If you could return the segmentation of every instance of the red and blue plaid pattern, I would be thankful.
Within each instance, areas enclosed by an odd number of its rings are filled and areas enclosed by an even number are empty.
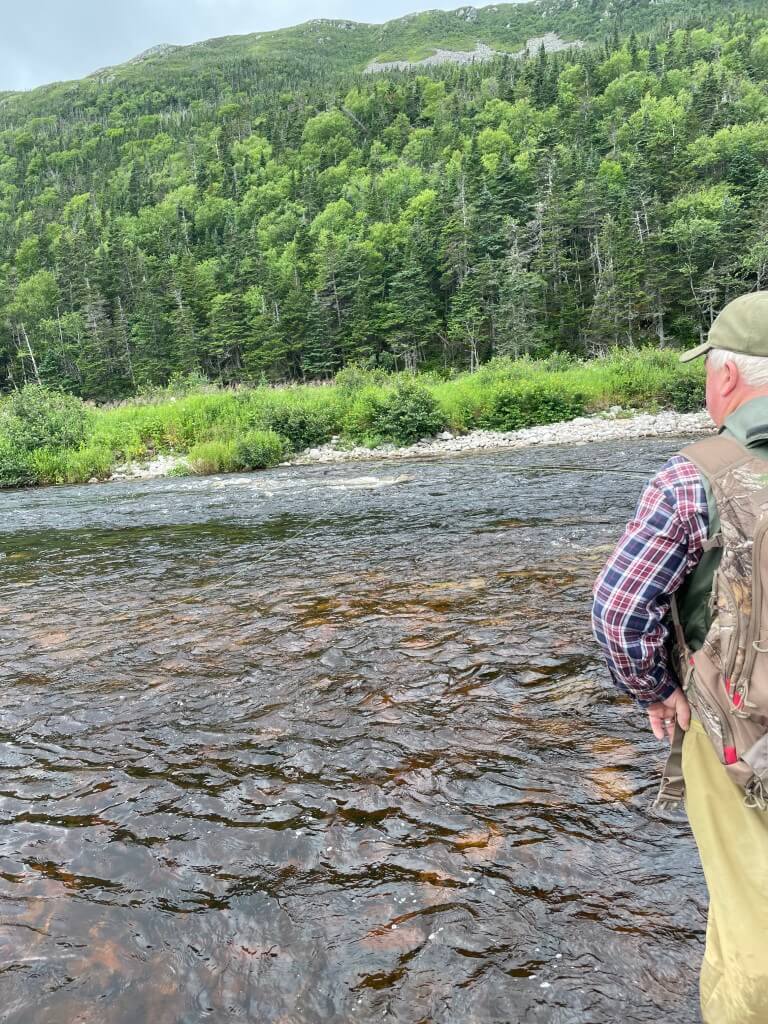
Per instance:
[[[671,694],[678,685],[669,667],[667,642],[669,630],[665,620],[670,608],[670,599],[699,561],[708,532],[708,513],[706,495],[700,474],[696,467],[682,456],[674,456],[650,482],[642,494],[635,514],[595,583],[592,619],[594,634],[602,649],[615,685],[644,705],[662,700]]]

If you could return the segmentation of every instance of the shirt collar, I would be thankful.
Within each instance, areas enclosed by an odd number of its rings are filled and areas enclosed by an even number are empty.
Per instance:
[[[768,397],[760,396],[744,403],[728,416],[719,432],[727,434],[735,438],[747,447],[760,447],[768,444]]]

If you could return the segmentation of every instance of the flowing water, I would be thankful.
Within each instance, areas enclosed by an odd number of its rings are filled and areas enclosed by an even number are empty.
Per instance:
[[[687,824],[660,820],[650,810],[663,754],[636,711],[614,696],[588,630],[590,585],[647,477],[681,441],[668,439],[394,462],[281,470],[249,476],[165,480],[0,494],[0,1021],[24,1024],[192,1024],[196,1022],[569,1022],[585,1024],[693,1023],[707,900]]]

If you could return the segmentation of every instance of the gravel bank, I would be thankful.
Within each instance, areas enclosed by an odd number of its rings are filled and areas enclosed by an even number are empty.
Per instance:
[[[580,417],[569,421],[508,432],[478,430],[465,435],[455,436],[446,432],[433,439],[424,439],[413,445],[399,448],[391,445],[370,449],[362,447],[342,448],[338,440],[320,447],[307,450],[283,465],[304,465],[314,463],[329,463],[388,458],[401,458],[496,449],[510,449],[541,445],[576,444],[652,436],[702,434],[714,432],[712,421],[706,412],[685,414],[667,411],[658,414],[640,413],[627,418],[625,412],[617,406],[608,412],[590,417]]]
[[[644,413],[629,415],[618,406],[605,413],[545,426],[538,426],[511,432],[477,430],[465,435],[454,436],[448,432],[406,447],[387,445],[372,449],[363,447],[343,448],[339,439],[317,448],[308,449],[283,464],[283,466],[404,458],[419,456],[436,456],[484,450],[521,448],[538,445],[585,444],[592,442],[667,435],[687,435],[711,433],[715,430],[706,412],[686,414],[667,411],[656,414]],[[164,477],[186,462],[185,457],[165,455],[148,462],[137,462],[116,467],[109,480],[115,481]]]

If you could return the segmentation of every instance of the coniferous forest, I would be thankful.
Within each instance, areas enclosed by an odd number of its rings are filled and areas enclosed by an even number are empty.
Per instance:
[[[601,354],[613,347],[688,345],[706,331],[723,302],[740,292],[768,285],[768,3],[529,4],[425,15],[379,27],[325,21],[266,36],[226,39],[156,55],[84,80],[0,97],[0,381],[5,390],[36,381],[97,401],[111,401],[192,371],[225,384],[328,378],[350,362],[392,369],[452,367],[471,370],[494,355]],[[586,44],[581,48],[379,74],[363,73],[373,57],[423,56],[431,47],[484,39],[499,50],[551,29]]]

